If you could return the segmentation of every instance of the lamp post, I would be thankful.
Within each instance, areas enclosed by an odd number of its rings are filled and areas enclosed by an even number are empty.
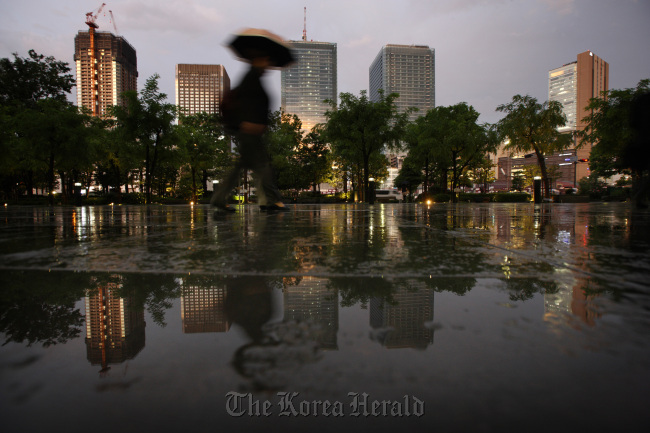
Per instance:
[[[374,204],[375,200],[375,179],[372,177],[369,178],[368,189],[368,201],[370,204]]]
[[[81,195],[81,188],[82,184],[80,182],[76,182],[74,185],[74,190],[75,202],[77,206],[80,206],[82,204]]]
[[[542,181],[541,177],[537,176],[535,176],[533,186],[534,184],[534,204],[538,204],[542,203],[542,195],[541,191]]]

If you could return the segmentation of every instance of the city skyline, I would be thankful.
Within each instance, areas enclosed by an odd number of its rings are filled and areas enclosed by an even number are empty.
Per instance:
[[[650,30],[645,24],[650,16],[650,3],[638,1],[534,0],[516,3],[469,0],[462,2],[442,1],[435,4],[413,0],[409,2],[385,1],[378,5],[362,2],[341,4],[286,0],[280,6],[245,0],[236,5],[195,0],[176,5],[146,1],[135,3],[117,0],[106,5],[114,14],[114,22],[104,15],[98,18],[99,31],[113,31],[113,24],[138,52],[138,88],[142,88],[146,79],[156,73],[160,74],[160,91],[167,94],[169,103],[174,101],[174,65],[181,63],[223,64],[236,86],[246,67],[224,46],[233,33],[244,27],[268,28],[288,40],[299,39],[303,29],[303,8],[307,6],[307,33],[311,39],[338,43],[338,91],[356,94],[368,88],[368,68],[379,49],[386,44],[427,45],[436,49],[436,105],[445,106],[467,101],[481,114],[480,121],[495,122],[503,115],[495,112],[496,105],[508,102],[514,94],[529,94],[541,101],[548,100],[547,71],[571,60],[578,53],[590,49],[611,64],[610,88],[633,87],[650,72],[650,57],[642,54],[648,51],[643,42],[650,38]],[[36,0],[27,0],[19,3],[5,3],[0,8],[0,56],[9,57],[15,52],[24,57],[30,48],[74,65],[71,41],[78,31],[88,29],[84,22],[85,13],[98,8],[102,3],[73,0],[58,5]],[[274,110],[280,107],[280,73],[274,70],[265,78]]]

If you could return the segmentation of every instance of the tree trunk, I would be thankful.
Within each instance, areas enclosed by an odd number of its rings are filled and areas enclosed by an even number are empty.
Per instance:
[[[550,197],[549,181],[548,176],[544,155],[536,149],[535,151],[540,169],[542,179],[543,197],[548,198]]]
[[[48,203],[53,206],[54,202],[54,155],[55,154],[51,153],[49,159],[49,164],[47,177],[48,189]]]

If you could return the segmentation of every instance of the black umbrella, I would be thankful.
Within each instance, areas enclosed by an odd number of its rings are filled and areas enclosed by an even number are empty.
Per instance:
[[[258,29],[250,28],[237,33],[234,37],[228,44],[238,57],[246,61],[250,61],[257,57],[270,57],[271,67],[282,67],[286,66],[294,61],[290,47],[286,45],[281,37],[263,29]]]

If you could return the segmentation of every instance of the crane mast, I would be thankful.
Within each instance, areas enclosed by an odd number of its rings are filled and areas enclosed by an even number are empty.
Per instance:
[[[102,3],[96,12],[90,12],[86,13],[86,23],[89,27],[90,49],[91,71],[91,90],[92,112],[92,116],[99,117],[99,86],[98,79],[99,81],[98,67],[95,43],[95,29],[99,27],[95,22],[98,16],[106,5],[106,3]]]

